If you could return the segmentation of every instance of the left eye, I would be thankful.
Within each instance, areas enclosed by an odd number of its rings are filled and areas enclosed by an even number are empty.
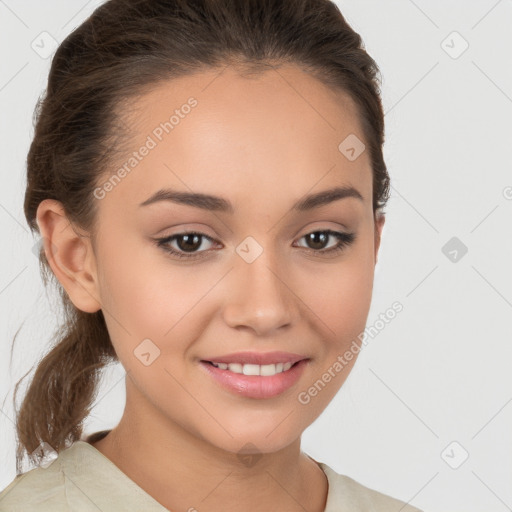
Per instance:
[[[156,245],[168,253],[179,258],[197,258],[199,253],[203,253],[208,251],[198,249],[202,247],[204,238],[211,243],[215,242],[212,238],[202,233],[192,232],[187,233],[181,233],[158,239],[155,240]],[[319,230],[306,234],[299,239],[305,239],[307,244],[312,244],[314,247],[306,247],[306,249],[320,255],[337,253],[343,250],[345,246],[352,244],[355,239],[355,233],[346,233],[329,230]],[[331,238],[337,238],[337,243],[330,247],[325,248],[326,242]],[[176,242],[177,248],[170,246],[172,242]]]
[[[305,238],[307,242],[317,246],[312,248],[316,252],[329,253],[332,251],[336,252],[343,249],[343,247],[350,244],[354,241],[355,237],[354,233],[346,233],[329,230],[325,230],[321,231],[315,231],[307,234],[300,238]],[[333,237],[339,241],[335,245],[327,249],[323,247],[318,248],[318,245],[324,245],[325,241]]]

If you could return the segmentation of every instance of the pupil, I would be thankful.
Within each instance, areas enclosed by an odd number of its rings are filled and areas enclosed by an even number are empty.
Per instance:
[[[187,235],[182,235],[178,240],[178,244],[181,250],[188,251],[192,252],[200,247],[200,235],[194,234]],[[316,232],[308,234],[310,246],[312,244],[314,249],[322,249],[327,240],[328,235],[323,232]]]
[[[178,240],[178,244],[182,250],[186,251],[190,251],[192,252],[199,247],[200,247],[199,238],[200,240],[200,235],[194,234],[190,234],[192,235],[182,235]],[[180,239],[185,241],[185,246],[181,241],[180,243]],[[195,240],[192,243],[191,240]]]
[[[320,232],[314,232],[316,233],[311,233],[307,236],[309,236],[309,241],[314,243],[313,244],[313,245],[318,244],[321,246],[315,246],[312,248],[316,248],[321,249],[325,243],[328,235],[326,233]],[[320,238],[320,242],[318,241]]]

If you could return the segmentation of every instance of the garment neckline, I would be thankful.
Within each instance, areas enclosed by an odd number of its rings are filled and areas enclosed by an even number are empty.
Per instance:
[[[134,481],[125,473],[111,460],[91,444],[91,442],[97,442],[108,434],[111,430],[103,430],[87,436],[75,442],[70,448],[77,446],[78,448],[85,449],[93,456],[103,464],[109,467],[114,471],[133,488],[140,494],[144,495],[151,501],[157,504],[162,508],[162,512],[169,510],[164,507]],[[332,505],[334,489],[334,480],[335,474],[329,466],[322,462],[316,460],[306,453],[307,457],[311,459],[322,471],[325,475],[327,480],[327,489],[326,504],[323,512],[333,512]]]

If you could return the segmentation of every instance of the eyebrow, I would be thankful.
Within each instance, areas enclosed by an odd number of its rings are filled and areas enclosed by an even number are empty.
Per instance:
[[[221,197],[200,193],[195,193],[179,191],[170,189],[160,189],[138,206],[145,206],[162,201],[168,201],[211,211],[222,212],[233,214],[234,210],[233,205],[227,200]],[[300,212],[308,211],[331,203],[335,201],[352,197],[364,202],[364,199],[358,190],[351,186],[342,186],[333,188],[309,195],[296,202],[292,207],[293,210]]]

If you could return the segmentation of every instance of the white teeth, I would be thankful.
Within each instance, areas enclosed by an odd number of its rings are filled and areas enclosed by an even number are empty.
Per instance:
[[[231,363],[233,364],[228,364],[228,369],[233,372],[238,373],[243,373],[243,365],[238,363]]]
[[[223,370],[228,370],[232,372],[247,375],[253,375],[270,376],[289,370],[293,364],[291,362],[262,365],[252,364],[228,363],[212,363],[213,365]]]
[[[244,364],[242,369],[242,373],[246,375],[260,375],[260,366],[255,364]]]

